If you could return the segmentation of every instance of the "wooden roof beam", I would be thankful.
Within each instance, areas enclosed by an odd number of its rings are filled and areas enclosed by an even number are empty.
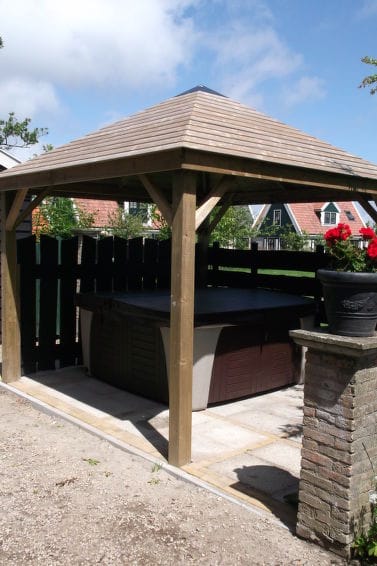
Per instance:
[[[226,177],[222,177],[209,194],[202,204],[197,208],[195,218],[195,229],[197,230],[213,209],[219,202],[227,190],[235,181],[234,179]]]
[[[365,193],[377,196],[377,180],[370,178],[350,175],[322,170],[315,170],[289,165],[260,161],[254,159],[195,151],[186,149],[181,169],[200,171],[217,174],[236,176],[251,179],[256,179],[276,182],[298,184],[302,186],[309,186],[360,193]]]
[[[205,231],[208,236],[209,236],[216,227],[219,222],[224,215],[232,204],[233,195],[231,194],[227,194],[224,198],[221,206],[210,223],[205,227]],[[200,232],[200,227],[199,230]]]
[[[69,188],[69,184],[92,181],[104,181],[121,177],[132,176],[141,174],[180,170],[182,158],[180,150],[163,151],[150,154],[130,156],[125,158],[87,163],[70,164],[67,168],[62,165],[48,170],[37,170],[10,176],[9,170],[4,174],[0,176],[0,191],[19,189],[27,186],[31,189],[66,184]]]
[[[373,220],[377,225],[377,210],[365,199],[359,196],[358,201],[359,203],[369,215]]]
[[[6,217],[5,226],[6,231],[11,231],[15,229],[16,225],[16,221],[28,191],[28,189],[19,189],[14,197],[8,213]]]
[[[45,189],[45,190],[41,192],[37,195],[34,198],[29,204],[18,216],[14,224],[14,228],[15,228],[24,221],[41,202],[49,193],[49,189]]]
[[[152,199],[156,204],[168,225],[171,226],[173,217],[172,208],[160,189],[150,181],[146,174],[140,174],[139,178],[145,188]]]

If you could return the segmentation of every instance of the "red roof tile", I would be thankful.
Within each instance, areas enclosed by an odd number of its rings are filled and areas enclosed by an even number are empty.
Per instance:
[[[76,206],[85,212],[90,213],[94,213],[95,217],[94,226],[97,227],[104,227],[109,225],[109,215],[117,210],[119,205],[116,201],[101,200],[85,199],[75,198],[74,202]]]
[[[296,203],[288,205],[300,229],[311,235],[318,234],[324,234],[329,228],[328,224],[325,226],[321,224],[321,219],[319,211],[321,210],[325,203],[326,202],[317,202],[313,203]],[[337,201],[335,204],[340,210],[339,222],[349,224],[353,234],[357,235],[360,229],[365,225],[360,216],[353,202],[345,201],[347,202]],[[346,211],[349,211],[353,216],[355,220],[351,220],[346,216]]]

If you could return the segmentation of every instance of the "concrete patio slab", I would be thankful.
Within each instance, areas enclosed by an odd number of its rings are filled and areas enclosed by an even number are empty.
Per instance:
[[[300,468],[300,448],[302,421],[302,386],[295,386],[249,398],[210,407],[203,411],[193,413],[192,462],[184,467],[185,471],[227,495],[235,497],[243,502],[274,514],[290,528],[294,528],[296,509],[291,503],[297,491]],[[122,442],[159,462],[166,461],[168,448],[169,412],[166,405],[134,395],[88,376],[79,366],[25,376],[10,385],[11,390],[24,393],[84,425],[89,425],[93,430]]]

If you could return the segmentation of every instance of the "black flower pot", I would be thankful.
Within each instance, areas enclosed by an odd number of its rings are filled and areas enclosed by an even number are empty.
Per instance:
[[[377,321],[377,273],[369,273],[339,272],[330,270],[320,269],[316,272],[322,284],[326,314],[329,327],[329,333],[343,336],[356,337],[369,337],[374,335]]]

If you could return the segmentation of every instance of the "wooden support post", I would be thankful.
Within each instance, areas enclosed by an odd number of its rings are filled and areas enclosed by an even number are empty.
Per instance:
[[[7,383],[17,380],[21,375],[20,331],[17,276],[17,263],[16,230],[6,230],[6,223],[8,212],[14,208],[12,198],[14,194],[6,192],[1,194],[1,312],[2,334],[2,380]]]
[[[175,174],[173,184],[172,256],[171,269],[171,306],[170,329],[169,392],[169,463],[176,466],[182,466],[191,461],[192,411],[192,384],[193,362],[194,300],[195,231],[196,185],[196,173],[182,171]]]

